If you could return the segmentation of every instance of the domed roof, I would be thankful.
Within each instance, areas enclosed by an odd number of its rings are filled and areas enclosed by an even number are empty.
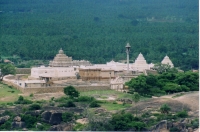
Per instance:
[[[63,52],[62,47],[59,51],[59,54],[64,54],[64,50]]]

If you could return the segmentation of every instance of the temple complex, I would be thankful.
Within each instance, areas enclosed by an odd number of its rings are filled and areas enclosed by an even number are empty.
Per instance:
[[[15,84],[21,87],[26,88],[33,88],[42,87],[44,88],[49,87],[53,87],[69,85],[78,85],[77,81],[78,82],[85,86],[102,86],[104,83],[106,87],[110,87],[111,89],[120,90],[124,90],[124,83],[135,77],[139,76],[141,73],[146,75],[151,72],[155,72],[154,70],[150,70],[154,67],[154,64],[148,64],[145,59],[141,52],[140,52],[134,63],[128,63],[129,59],[129,52],[127,52],[127,64],[113,61],[113,60],[104,64],[92,64],[88,61],[82,60],[81,61],[77,60],[72,60],[72,57],[68,57],[61,48],[54,58],[49,64],[49,67],[42,66],[36,67],[31,68],[31,76],[29,76],[28,80],[16,80]],[[163,64],[169,64],[173,68],[173,64],[167,55],[161,62]],[[130,45],[128,43],[126,47],[130,49]]]
[[[49,66],[52,67],[64,67],[75,66],[86,65],[90,65],[92,64],[88,61],[82,60],[78,61],[80,60],[72,60],[72,57],[69,57],[65,55],[63,50],[61,49],[63,48],[61,48],[56,56],[54,57],[53,61],[50,61]]]
[[[171,66],[172,69],[174,66],[172,62],[168,56],[166,55],[162,61],[161,64],[167,64]]]

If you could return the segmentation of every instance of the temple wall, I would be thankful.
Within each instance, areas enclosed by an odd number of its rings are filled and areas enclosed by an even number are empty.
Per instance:
[[[32,68],[31,71],[31,77],[38,78],[41,76],[42,77],[51,77],[55,78],[70,77],[76,77],[75,73],[79,71],[78,70],[76,67],[76,69],[73,67],[58,68],[50,67],[52,68],[46,67],[39,68],[41,67],[37,68]]]
[[[31,74],[31,68],[16,68],[16,74]]]
[[[50,87],[38,88],[40,87],[36,88],[23,88],[13,83],[5,81],[2,81],[5,83],[9,85],[14,87],[15,88],[19,90],[23,93],[31,93],[29,94],[34,93],[50,93],[63,92],[64,87],[63,86],[59,87],[60,86],[54,87]],[[73,86],[79,91],[84,91],[99,90],[107,90],[111,88],[108,86],[83,86],[79,85],[81,86]],[[66,85],[65,87],[67,87]]]

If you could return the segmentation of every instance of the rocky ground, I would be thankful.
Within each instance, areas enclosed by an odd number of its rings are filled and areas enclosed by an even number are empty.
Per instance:
[[[183,130],[189,132],[198,131],[198,129],[186,128],[186,124],[190,123],[192,119],[199,118],[199,93],[198,91],[196,92],[178,93],[164,96],[160,97],[154,97],[150,99],[142,101],[141,101],[136,104],[133,103],[131,108],[128,108],[127,111],[132,113],[135,114],[135,110],[136,106],[138,110],[138,114],[147,112],[148,111],[155,112],[155,113],[159,111],[160,106],[165,103],[169,105],[171,109],[171,112],[178,112],[182,110],[187,110],[190,117],[191,118],[182,119],[181,121],[177,122],[168,122],[164,120],[159,123],[159,124],[155,125],[153,129],[156,130],[163,132],[168,132],[170,127],[174,126],[179,127]],[[43,121],[47,123],[52,124],[51,130],[55,131],[58,130],[62,131],[63,130],[71,130],[72,128],[72,124],[59,124],[61,121],[61,115],[64,111],[68,111],[70,110],[56,107],[46,106],[43,111],[39,111],[41,115]],[[31,99],[36,100],[51,100],[52,97],[57,98],[64,96],[64,93],[46,93],[42,94],[34,94],[33,98]],[[20,117],[16,117],[12,122],[12,126],[18,128],[22,127],[23,129],[23,123],[20,119]],[[103,99],[112,101],[114,100],[120,103],[120,102],[123,102],[115,97],[116,96],[111,95]],[[77,122],[83,124],[87,123],[88,122],[87,118],[82,118],[84,119],[78,119]],[[11,117],[6,116],[4,117],[0,117],[0,123],[5,121],[9,119]],[[78,113],[82,113],[83,109],[75,108],[76,110],[73,109],[72,111],[76,111]],[[8,108],[13,111],[17,112],[18,108]],[[36,111],[35,112],[30,114],[36,115],[38,111]],[[0,110],[4,110],[4,108],[1,108]],[[99,99],[102,100],[102,98]],[[36,124],[39,125],[41,124]]]

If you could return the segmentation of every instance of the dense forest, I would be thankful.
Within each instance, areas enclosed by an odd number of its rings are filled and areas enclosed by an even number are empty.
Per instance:
[[[29,0],[0,0],[0,37],[0,57],[9,58],[17,62],[16,60],[51,60],[53,58],[60,48],[62,48],[68,56],[72,56],[76,60],[88,60],[94,63],[104,63],[113,59],[117,61],[126,59],[125,46],[128,41],[131,46],[131,52],[130,57],[133,62],[141,51],[148,63],[152,62],[153,63],[161,62],[165,55],[168,55],[176,67],[179,67],[184,70],[194,69],[198,69],[199,65],[198,61],[199,59],[198,41],[199,33],[198,27],[199,23],[198,12],[198,0],[167,0],[163,1],[157,0],[76,0],[39,0],[35,1]]]

